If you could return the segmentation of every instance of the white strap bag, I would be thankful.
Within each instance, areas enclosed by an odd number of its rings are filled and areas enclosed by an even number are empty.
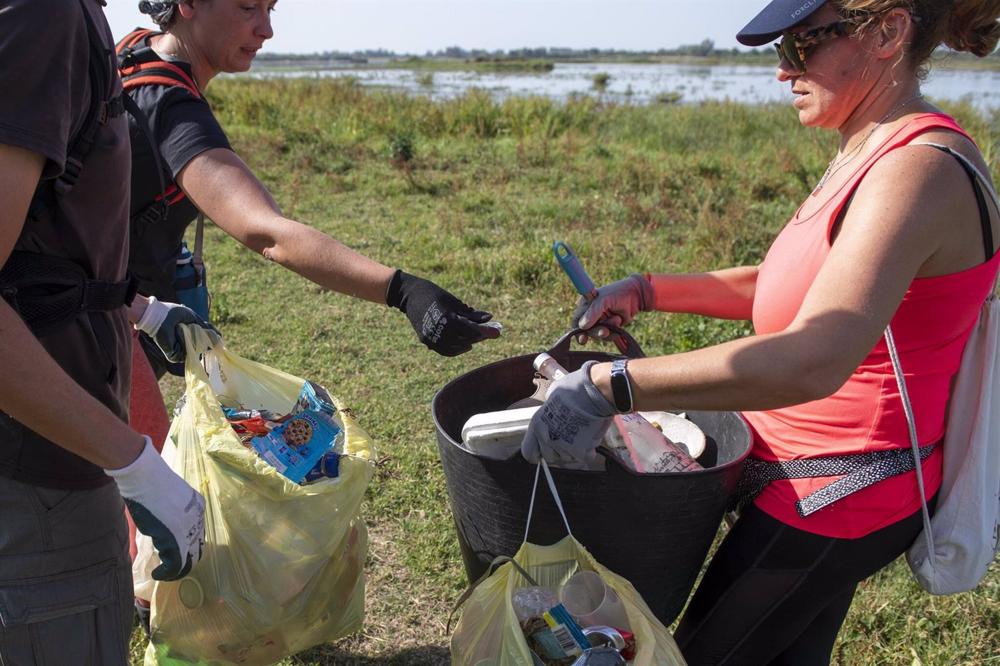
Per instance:
[[[994,293],[986,301],[965,348],[951,394],[943,443],[943,478],[934,516],[930,517],[926,502],[922,506],[924,529],[906,554],[910,568],[921,586],[932,594],[951,594],[971,590],[984,578],[1000,547],[1000,387],[995,386],[1000,379],[1000,302]],[[915,422],[891,328],[887,327],[885,336],[903,402],[916,464],[917,479],[921,497],[925,497]],[[996,196],[988,185],[984,187],[996,206]],[[978,171],[974,170],[977,182],[983,180]],[[953,153],[962,162],[968,164],[963,156]]]

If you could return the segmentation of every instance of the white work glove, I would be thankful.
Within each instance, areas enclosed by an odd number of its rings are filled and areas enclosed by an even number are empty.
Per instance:
[[[147,306],[141,318],[134,326],[138,330],[147,334],[152,338],[170,362],[183,362],[186,354],[183,336],[178,326],[184,324],[197,324],[206,330],[214,345],[221,343],[221,333],[185,305],[160,301],[153,297],[149,297]]]
[[[616,411],[590,379],[590,369],[597,361],[589,361],[578,370],[551,384],[544,403],[533,416],[521,445],[522,454],[527,461],[534,463],[542,456],[549,464],[566,468],[592,468],[597,455],[595,449],[600,445]]]
[[[654,291],[651,281],[641,274],[635,272],[626,278],[599,288],[597,297],[589,302],[581,297],[571,321],[571,327],[586,330],[588,335],[578,335],[578,341],[584,345],[589,337],[607,339],[609,332],[602,324],[622,327],[629,324],[639,312],[654,310]]]
[[[149,437],[144,436],[146,444],[138,458],[125,468],[104,471],[115,481],[138,530],[151,538],[162,563],[151,572],[155,580],[176,580],[186,576],[201,557],[205,531],[204,519],[205,499],[172,470],[154,448]]]

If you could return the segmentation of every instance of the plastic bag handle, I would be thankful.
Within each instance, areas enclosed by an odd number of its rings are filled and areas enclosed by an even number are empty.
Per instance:
[[[207,384],[211,383],[208,375],[200,360],[202,355],[214,351],[214,346],[208,335],[202,327],[196,324],[180,324],[180,328],[185,342],[185,370]]]
[[[478,587],[482,583],[495,573],[496,569],[502,564],[509,563],[520,573],[531,586],[537,587],[538,583],[513,557],[500,555],[493,560],[486,571],[478,580],[471,584],[459,598],[449,615],[446,627],[446,633],[451,634],[450,627],[456,613]]]
[[[605,324],[600,324],[610,331],[619,339],[625,342],[625,347],[622,351],[623,355],[629,358],[643,358],[645,354],[637,341],[625,330],[616,326]],[[552,347],[547,353],[553,357],[565,364],[573,339],[578,335],[587,331],[575,327],[563,335]]]
[[[539,458],[539,462],[536,466],[536,471],[528,513],[523,543],[527,542],[532,520],[537,491],[540,472],[544,472],[550,491],[562,518],[569,536],[573,537],[563,506],[548,465],[544,458]]]

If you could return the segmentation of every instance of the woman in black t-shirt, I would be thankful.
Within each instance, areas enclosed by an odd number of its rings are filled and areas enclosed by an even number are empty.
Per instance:
[[[485,325],[492,315],[471,308],[434,283],[384,265],[358,253],[313,228],[284,216],[271,194],[233,150],[201,92],[219,72],[246,72],[260,47],[273,35],[269,17],[277,0],[172,0],[156,2],[139,2],[140,11],[150,15],[164,32],[152,33],[133,50],[138,60],[154,59],[184,73],[191,86],[143,85],[131,93],[147,119],[147,128],[137,127],[141,119],[132,118],[133,160],[132,213],[135,217],[161,193],[159,176],[148,135],[154,139],[166,182],[176,184],[181,201],[171,206],[161,230],[147,234],[153,240],[144,242],[133,221],[130,269],[140,280],[140,292],[165,300],[175,300],[169,261],[175,257],[185,230],[200,210],[215,224],[249,248],[328,289],[395,307],[406,313],[421,342],[441,355],[452,356],[468,351],[475,342],[499,336],[498,327]]]

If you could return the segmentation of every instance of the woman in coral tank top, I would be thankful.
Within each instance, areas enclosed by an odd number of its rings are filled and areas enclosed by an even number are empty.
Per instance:
[[[982,56],[992,53],[1000,37],[999,0],[773,0],[737,35],[742,44],[758,46],[778,39],[778,79],[790,86],[801,124],[839,131],[841,147],[813,191],[781,232],[761,264],[695,275],[635,275],[601,288],[594,304],[579,307],[576,320],[594,338],[608,337],[600,323],[628,324],[640,310],[681,312],[753,321],[754,336],[687,353],[630,361],[625,369],[592,363],[555,384],[523,443],[526,458],[556,461],[591,446],[616,409],[739,410],[752,427],[754,440],[746,475],[752,500],[715,556],[675,635],[690,664],[826,664],[858,583],[903,554],[921,530],[920,504],[905,416],[883,336],[887,323],[892,325],[916,418],[927,498],[932,503],[941,481],[941,442],[951,382],[982,303],[992,289],[1000,261],[995,254],[1000,225],[986,166],[976,145],[956,122],[922,99],[919,84],[929,56],[940,43]]]

